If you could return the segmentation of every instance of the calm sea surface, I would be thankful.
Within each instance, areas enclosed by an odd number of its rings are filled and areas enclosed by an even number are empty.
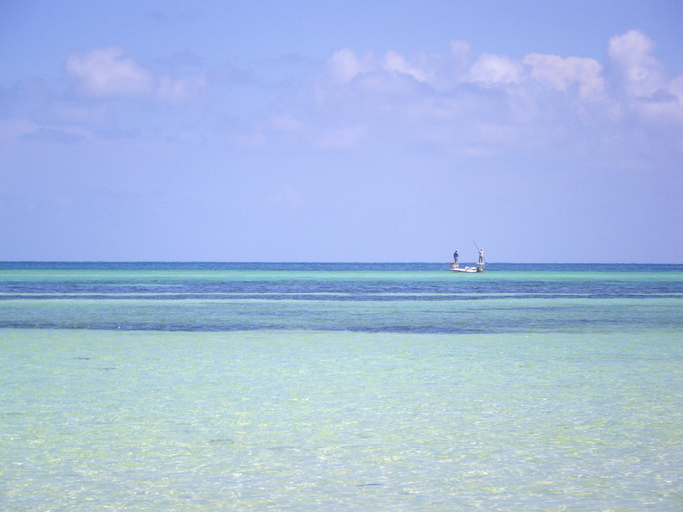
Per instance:
[[[683,511],[683,265],[491,265],[485,274],[455,274],[442,264],[0,263],[0,511],[156,510],[161,511],[341,511],[392,510],[431,511]]]

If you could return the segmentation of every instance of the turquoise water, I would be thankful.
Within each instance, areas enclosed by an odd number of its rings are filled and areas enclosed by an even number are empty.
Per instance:
[[[0,263],[0,508],[4,510],[312,510],[544,510],[679,511],[683,504],[683,266],[496,265],[486,274],[452,274],[446,265],[222,264],[16,264]]]

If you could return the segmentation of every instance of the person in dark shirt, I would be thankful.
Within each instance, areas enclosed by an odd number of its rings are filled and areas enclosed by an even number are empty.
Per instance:
[[[456,249],[453,256],[454,258],[454,263],[457,268],[458,265],[458,259],[459,257],[458,252]]]

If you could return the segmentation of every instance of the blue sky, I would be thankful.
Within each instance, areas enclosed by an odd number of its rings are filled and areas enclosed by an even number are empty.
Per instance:
[[[476,259],[475,239],[490,262],[628,262],[683,263],[683,4],[677,1],[525,2],[397,1],[266,1],[240,2],[182,1],[5,1],[0,4],[0,260],[157,261],[448,261],[456,248],[465,262]]]

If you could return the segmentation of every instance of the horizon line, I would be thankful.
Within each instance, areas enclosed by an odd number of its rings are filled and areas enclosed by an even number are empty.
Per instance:
[[[450,264],[452,261],[269,261],[263,260],[259,261],[237,260],[224,261],[212,260],[0,260],[0,264],[13,263],[35,264],[56,263],[89,264],[109,263],[130,264],[253,264]],[[510,265],[683,265],[683,263],[643,262],[562,262],[558,261],[552,262],[510,262],[502,261],[490,262],[486,261],[487,265],[505,264]],[[462,263],[471,263],[464,260]]]

